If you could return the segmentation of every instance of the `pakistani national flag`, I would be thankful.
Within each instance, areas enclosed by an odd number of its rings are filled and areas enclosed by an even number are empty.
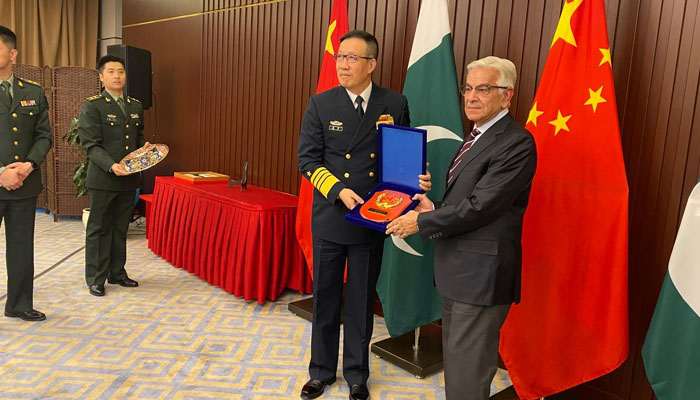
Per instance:
[[[451,158],[462,143],[463,131],[452,40],[446,0],[424,0],[421,6],[403,92],[408,99],[412,125],[428,130],[428,141],[427,156],[432,177],[432,189],[428,196],[434,200],[441,200],[444,192],[444,177]],[[433,242],[423,243],[418,235],[413,235],[404,240],[393,236],[386,239],[382,267],[377,289],[382,304],[385,320],[391,337],[399,335],[440,318],[440,298],[433,284]]]
[[[697,380],[700,376],[700,245],[700,185],[698,183],[690,195],[671,255],[668,270],[642,351],[643,359],[648,379],[659,400],[686,399],[700,399],[700,385]]]

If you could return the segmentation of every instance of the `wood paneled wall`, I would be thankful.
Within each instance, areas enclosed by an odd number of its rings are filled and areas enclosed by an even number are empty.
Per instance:
[[[332,0],[124,0],[124,43],[153,51],[154,90],[158,105],[146,114],[147,139],[170,144],[171,154],[154,173],[169,174],[175,170],[210,169],[240,177],[243,161],[250,161],[250,183],[296,194],[300,179],[295,165],[298,131],[308,97],[314,93]],[[556,398],[654,400],[643,369],[640,350],[654,308],[685,202],[700,173],[700,128],[694,124],[700,116],[698,98],[700,78],[700,11],[697,0],[606,0],[606,5],[620,123],[630,191],[630,357],[624,365],[612,373]],[[512,111],[520,122],[525,122],[564,1],[560,0],[448,0],[454,37],[455,56],[460,82],[469,61],[491,54],[509,58],[518,65],[519,79]],[[373,79],[379,84],[401,92],[420,6],[420,0],[349,0],[349,27],[373,31],[380,43],[379,65]],[[130,25],[191,13],[202,15],[135,26]]]

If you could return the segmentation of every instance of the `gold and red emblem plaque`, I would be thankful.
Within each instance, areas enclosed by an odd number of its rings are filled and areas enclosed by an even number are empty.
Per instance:
[[[412,203],[411,198],[408,194],[391,190],[383,190],[377,192],[367,201],[363,204],[360,210],[360,215],[365,219],[378,222],[384,222],[393,220],[400,216],[405,209]]]

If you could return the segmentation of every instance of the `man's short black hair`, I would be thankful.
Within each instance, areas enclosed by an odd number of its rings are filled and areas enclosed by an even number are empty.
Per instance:
[[[358,38],[366,41],[368,54],[365,55],[377,59],[378,57],[378,50],[379,48],[377,39],[371,34],[365,31],[359,30],[353,30],[348,32],[339,39],[341,43],[345,40],[351,38]]]
[[[0,25],[0,39],[6,46],[12,50],[17,48],[17,38],[14,32],[10,29],[4,26]]]
[[[102,73],[104,68],[105,64],[109,62],[117,62],[121,63],[124,68],[125,66],[125,60],[120,57],[113,55],[108,54],[100,58],[98,62],[98,66],[97,66],[100,73]]]

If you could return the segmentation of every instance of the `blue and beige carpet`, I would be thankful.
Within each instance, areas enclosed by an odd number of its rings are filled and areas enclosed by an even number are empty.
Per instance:
[[[303,298],[297,293],[287,292],[277,301],[260,305],[239,299],[169,264],[149,251],[143,235],[129,235],[127,269],[131,277],[139,281],[141,287],[132,289],[107,284],[107,295],[101,299],[88,294],[84,279],[84,234],[81,221],[71,219],[54,222],[50,215],[37,214],[35,246],[36,270],[34,297],[35,307],[48,315],[47,321],[35,323],[0,317],[0,399],[296,399],[307,378],[307,365],[310,355],[310,323],[290,313],[286,303]],[[444,399],[442,373],[419,379],[383,360],[372,357],[370,387],[372,398],[377,400]],[[4,305],[6,290],[4,226],[0,234],[0,304]],[[341,379],[326,391],[325,399],[347,399],[347,387]],[[491,389],[496,392],[510,385],[506,374],[500,370]],[[382,318],[375,319],[375,341],[389,337]]]

